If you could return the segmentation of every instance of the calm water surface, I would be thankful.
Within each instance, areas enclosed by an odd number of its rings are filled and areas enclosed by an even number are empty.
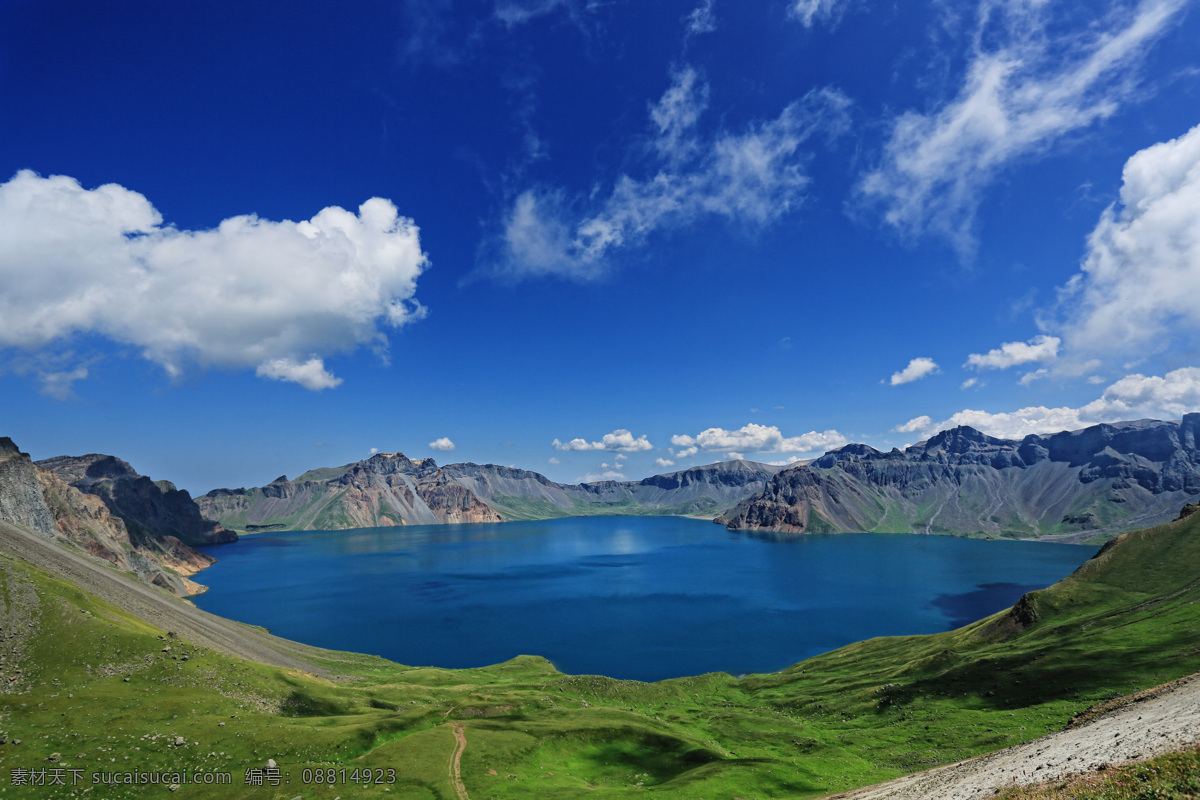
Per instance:
[[[524,523],[423,526],[259,535],[205,550],[221,561],[197,577],[211,589],[194,600],[204,610],[271,629],[274,634],[323,647],[381,655],[402,664],[469,668],[497,663],[521,654],[545,655],[563,672],[651,680],[723,670],[734,674],[777,671],[804,658],[873,636],[939,632],[955,628],[1011,605],[1022,593],[1060,580],[1097,551],[1095,547],[913,535],[861,534],[811,535],[780,542],[729,532],[714,523],[673,517],[587,517]]]

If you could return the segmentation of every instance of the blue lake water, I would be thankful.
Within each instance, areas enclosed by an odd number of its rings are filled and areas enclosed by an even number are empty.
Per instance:
[[[271,629],[274,634],[322,647],[381,655],[402,664],[464,668],[499,663],[520,654],[544,655],[564,672],[649,681],[721,670],[735,674],[776,671],[808,657],[867,637],[947,631],[1009,606],[1023,593],[1059,581],[1096,552],[1097,547],[895,534],[811,535],[780,541],[727,531],[714,523],[675,517],[587,517],[523,523],[421,526],[257,535],[205,550],[220,561],[196,577],[211,589],[194,600],[204,610]]]

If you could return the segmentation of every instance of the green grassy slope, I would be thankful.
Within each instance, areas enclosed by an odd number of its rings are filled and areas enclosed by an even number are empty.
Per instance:
[[[474,671],[409,668],[367,656],[327,653],[330,666],[353,679],[337,684],[300,673],[246,662],[176,640],[14,559],[0,558],[4,611],[0,679],[7,691],[0,701],[0,794],[69,798],[72,787],[8,786],[12,769],[81,769],[89,782],[99,770],[229,770],[234,786],[185,785],[171,797],[332,798],[456,798],[449,774],[455,739],[451,723],[461,724],[468,744],[461,758],[462,778],[471,798],[625,797],[633,790],[664,798],[805,797],[884,779],[1023,741],[1057,729],[1090,705],[1200,670],[1200,520],[1197,516],[1122,538],[1075,574],[1002,614],[946,634],[868,640],[809,660],[777,674],[741,678],[716,673],[649,684],[559,673],[542,658],[526,657]],[[305,783],[305,769],[395,769],[393,785]],[[245,787],[245,769],[262,765],[273,757],[292,782],[278,786]],[[162,786],[95,787],[87,796],[111,798],[165,796]]]

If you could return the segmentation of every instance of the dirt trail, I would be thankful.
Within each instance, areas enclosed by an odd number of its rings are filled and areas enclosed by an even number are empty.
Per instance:
[[[456,742],[449,766],[449,778],[459,800],[470,800],[469,796],[461,777],[461,757],[467,745],[463,723],[453,722],[451,726]]]
[[[337,677],[308,661],[304,656],[319,653],[315,648],[289,641],[203,611],[173,596],[145,585],[104,564],[72,551],[52,541],[0,520],[0,552],[12,554],[164,631],[170,631],[198,645],[261,663],[295,669],[329,678]]]
[[[829,800],[916,800],[930,797],[942,800],[970,800],[990,796],[1001,788],[1037,783],[1097,769],[1105,765],[1114,766],[1183,749],[1200,742],[1200,673],[1138,694],[1116,703],[1116,708],[1079,725],[1024,744],[899,779],[830,796]]]

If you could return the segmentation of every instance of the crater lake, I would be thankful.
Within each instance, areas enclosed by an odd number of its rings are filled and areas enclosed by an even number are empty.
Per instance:
[[[848,643],[877,636],[931,633],[956,628],[1012,605],[1022,594],[1062,579],[1098,551],[1096,546],[898,534],[807,535],[787,538],[731,532],[710,522],[686,518],[598,516],[497,524],[437,525],[251,535],[233,544],[204,548],[220,561],[195,577],[210,590],[192,599],[203,610],[270,629],[273,634],[321,647],[379,655],[405,665],[457,668],[496,664],[520,654],[543,655],[564,672],[649,681],[719,671],[735,674],[773,672]]]

